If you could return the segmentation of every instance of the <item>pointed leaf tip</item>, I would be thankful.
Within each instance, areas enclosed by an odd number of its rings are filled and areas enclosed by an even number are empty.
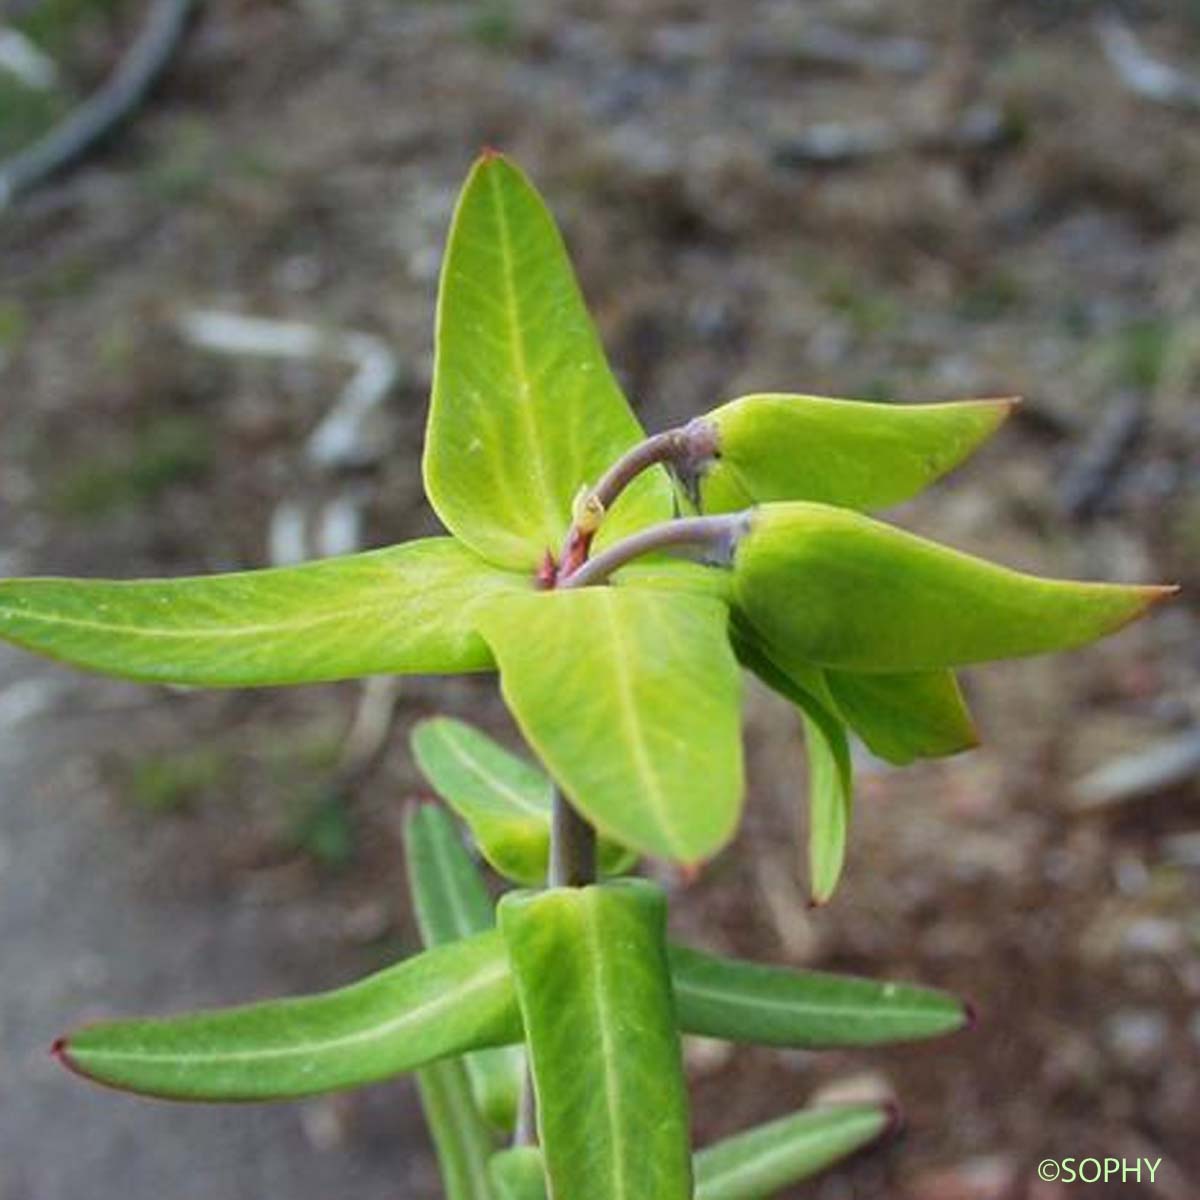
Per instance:
[[[717,431],[719,453],[700,475],[699,488],[702,508],[707,512],[732,511],[757,502],[810,501],[861,510],[881,508],[905,501],[957,466],[997,431],[1016,406],[1014,398],[968,400],[936,404],[893,404],[852,401],[813,396],[767,393],[744,396],[715,409],[708,418]]]
[[[735,593],[740,612],[771,658],[849,671],[891,673],[927,670],[1074,649],[1114,633],[1175,592],[1172,587],[1085,582],[1045,578],[1019,572],[951,549],[845,509],[799,502],[762,505],[756,510],[751,534],[741,541],[735,562]]]

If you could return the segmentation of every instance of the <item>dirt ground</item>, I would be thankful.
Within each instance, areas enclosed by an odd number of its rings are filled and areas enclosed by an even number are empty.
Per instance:
[[[527,166],[559,215],[613,359],[648,428],[660,428],[742,392],[768,389],[905,400],[1024,394],[1020,416],[962,473],[895,516],[919,531],[1032,571],[1183,583],[1183,597],[1149,621],[1088,652],[967,673],[985,745],[964,757],[896,772],[864,758],[850,871],[829,908],[808,911],[796,846],[804,773],[796,726],[784,707],[754,692],[748,714],[751,795],[740,841],[674,898],[678,933],[746,956],[931,982],[972,998],[979,1028],[944,1042],[876,1052],[816,1055],[690,1047],[698,1142],[790,1109],[832,1086],[894,1090],[908,1118],[905,1136],[794,1194],[828,1200],[1055,1200],[1083,1189],[1036,1181],[1043,1157],[1162,1157],[1156,1185],[1091,1185],[1087,1196],[1190,1198],[1200,1194],[1200,790],[1194,770],[1081,812],[1079,783],[1097,769],[1197,738],[1200,727],[1200,112],[1132,93],[1105,52],[1095,3],[623,0],[608,3],[211,0],[164,85],[128,131],[79,170],[0,214],[0,572],[179,573],[263,564],[279,502],[310,489],[359,488],[370,546],[432,530],[416,466],[428,387],[437,260],[456,188],[480,145],[498,144]],[[402,732],[419,715],[450,710],[512,738],[490,680],[405,682],[396,734],[379,763],[351,788],[335,788],[335,763],[359,693],[354,686],[249,694],[183,694],[90,680],[10,653],[0,659],[0,1200],[435,1197],[436,1183],[409,1083],[274,1110],[173,1108],[94,1091],[56,1071],[43,1051],[62,1027],[101,1013],[164,1011],[334,985],[414,947],[400,856],[398,814],[418,786]],[[333,367],[213,356],[181,340],[178,317],[199,307],[362,331],[384,338],[401,366],[376,438],[383,458],[330,481],[305,463],[302,444],[345,380]],[[1200,78],[1200,9],[1182,2],[1122,9],[1145,51]],[[127,39],[132,3],[90,26],[78,68],[85,82]]]

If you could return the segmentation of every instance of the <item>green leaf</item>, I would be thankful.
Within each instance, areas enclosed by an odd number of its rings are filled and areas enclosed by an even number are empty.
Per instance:
[[[700,482],[701,507],[708,512],[735,511],[760,502],[802,500],[860,509],[880,508],[904,501],[956,466],[994,432],[1014,408],[1013,400],[989,400],[921,405],[867,403],[796,395],[762,394],[739,398],[708,414],[718,433],[718,456]]]
[[[426,952],[350,986],[322,994],[170,1018],[105,1022],[83,1027],[57,1043],[54,1050],[66,1066],[87,1077],[118,1088],[169,1099],[228,1101],[266,1100],[311,1095],[375,1082],[453,1054],[518,1041],[522,1033],[505,948],[495,931]]]
[[[494,1150],[492,1136],[475,1106],[465,1070],[460,1061],[448,1060],[431,1064],[420,1069],[416,1076],[420,1099],[437,1155],[446,1200],[493,1200],[496,1196],[488,1181],[488,1162]]]
[[[218,687],[309,683],[386,673],[440,673],[485,670],[493,666],[485,645],[475,633],[473,613],[492,596],[530,589],[529,581],[495,569],[448,538],[435,538],[345,557],[315,561],[295,567],[199,577],[122,582],[47,578],[0,580],[0,637],[37,653],[84,668],[139,681]]]
[[[730,839],[737,824],[742,795],[740,716],[740,674],[726,635],[727,609],[718,601],[688,594],[600,587],[499,598],[480,617],[480,628],[499,662],[503,694],[523,733],[576,808],[610,838],[644,853],[690,862],[712,855]]]
[[[525,175],[503,156],[488,152],[475,165],[460,196],[444,260],[438,310],[434,382],[424,459],[425,488],[437,513],[452,532],[488,560],[507,568],[533,570],[548,550],[557,556],[569,524],[573,499],[585,483],[595,483],[608,465],[644,436],[607,364],[552,216]],[[617,503],[602,532],[606,539],[672,514],[671,487],[664,472],[657,469],[642,476]]]
[[[645,881],[628,879],[595,886],[509,895],[499,905],[500,926],[507,940],[530,1053],[538,1110],[538,1125],[551,1196],[573,1200],[612,1200],[616,1197],[692,1200],[687,1101],[664,942],[666,903],[661,889]]]
[[[510,753],[484,733],[463,722],[443,717],[420,722],[411,733],[411,745],[419,768],[436,791],[468,825],[484,857],[502,875],[528,886],[544,884],[548,865],[553,784],[547,775],[527,760]],[[618,874],[630,869],[636,857],[616,843],[601,838],[598,849],[600,868],[606,874]]]
[[[875,755],[897,765],[905,765],[917,759],[950,756],[978,745],[978,736],[955,675],[946,670],[882,674],[869,674],[826,670],[825,678],[839,713]]]
[[[433,805],[417,805],[408,815],[405,831],[405,847],[409,881],[419,928],[426,946],[434,947],[452,943],[492,929],[495,925],[494,908],[483,881],[463,846],[456,824],[448,814]],[[520,1047],[504,1046],[477,1051],[465,1057],[464,1062],[473,1097],[484,1117],[500,1130],[511,1130],[515,1124],[525,1072],[524,1054]]]
[[[767,654],[755,632],[744,619],[734,615],[734,642],[740,660],[768,685],[798,706],[806,744],[808,772],[808,860],[811,897],[814,904],[824,904],[831,898],[843,871],[853,804],[853,768],[845,728],[823,672],[806,664],[778,661]]]
[[[765,1200],[779,1191],[816,1174],[886,1134],[895,1122],[895,1112],[886,1104],[817,1108],[792,1114],[722,1140],[693,1156],[697,1200]],[[547,1195],[541,1153],[535,1148],[521,1148],[502,1152],[493,1158],[489,1172],[497,1200],[546,1200]]]
[[[496,1200],[546,1200],[547,1193],[544,1166],[541,1151],[534,1147],[516,1147],[501,1152],[493,1156],[489,1165],[489,1176]]]
[[[811,1049],[877,1045],[921,1039],[961,1030],[972,1022],[970,1012],[959,999],[942,991],[908,984],[881,982],[849,976],[770,966],[718,956],[672,944],[669,951],[679,1025],[687,1033],[739,1042]]]
[[[816,504],[763,505],[738,548],[735,561],[736,602],[770,654],[844,670],[874,672],[922,671],[987,660],[1017,657],[1080,646],[1120,629],[1174,589],[1050,580],[1022,574],[949,549],[849,511]]]
[[[835,890],[843,871],[853,806],[852,773],[849,748],[843,727],[836,723],[827,724],[813,719],[806,712],[801,715],[807,751],[809,788],[808,854],[810,887],[813,904],[827,903]]]
[[[883,1136],[895,1124],[895,1112],[887,1105],[858,1105],[808,1109],[762,1125],[719,1142],[696,1155],[696,1200],[768,1200],[782,1189],[809,1178]]]
[[[405,824],[405,859],[417,923],[424,944],[431,948],[472,937],[495,927],[494,907],[483,879],[466,851],[456,823],[445,811],[432,804],[416,804],[408,812]]]

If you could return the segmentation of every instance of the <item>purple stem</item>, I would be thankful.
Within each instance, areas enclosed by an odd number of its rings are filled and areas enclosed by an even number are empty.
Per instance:
[[[706,463],[714,459],[718,449],[717,428],[705,418],[697,418],[685,425],[655,434],[633,447],[612,464],[598,482],[586,495],[581,509],[596,514],[597,525],[631,482],[644,471],[657,464],[669,464],[684,482],[694,479]],[[562,574],[570,574],[585,561],[596,526],[582,528],[574,521],[568,532],[560,558]]]
[[[634,559],[662,550],[684,548],[709,550],[718,561],[729,562],[738,543],[750,527],[751,509],[729,514],[680,518],[648,527],[608,547],[595,557],[586,561],[569,575],[560,578],[557,586],[564,589],[586,587],[606,582],[613,573]]]

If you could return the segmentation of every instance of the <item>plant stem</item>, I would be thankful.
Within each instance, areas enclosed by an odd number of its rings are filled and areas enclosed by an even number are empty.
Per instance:
[[[596,876],[596,842],[595,831],[589,822],[579,814],[556,788],[553,799],[548,880],[549,887],[576,887],[594,883]]]
[[[729,562],[738,543],[750,526],[752,509],[735,513],[710,516],[681,518],[648,527],[608,547],[594,558],[584,562],[569,575],[560,576],[558,588],[578,588],[603,583],[618,569],[635,559],[657,551],[682,547],[708,549],[718,561]]]
[[[572,588],[605,582],[612,572],[637,556],[673,546],[703,546],[730,555],[737,541],[749,526],[749,512],[719,516],[678,519],[645,529],[611,546],[594,560],[585,560],[592,532],[580,543],[581,536],[573,525],[572,534],[584,554],[577,568],[569,573],[559,572],[557,587]],[[594,883],[597,877],[597,850],[595,829],[568,801],[557,787],[553,793],[547,886],[552,887],[579,887]],[[647,466],[666,458],[673,439],[687,430],[675,430],[643,442],[609,471],[591,495],[615,497],[632,478]],[[527,1063],[513,1146],[536,1145],[536,1094],[531,1071]],[[567,551],[562,562],[567,565]]]
[[[633,447],[611,465],[596,485],[581,497],[576,507],[577,516],[568,532],[560,559],[560,575],[571,575],[587,558],[592,539],[603,517],[630,483],[645,470],[659,463],[669,464],[685,484],[693,481],[704,465],[716,455],[718,446],[716,426],[702,418],[698,418],[685,425],[655,434]]]
[[[556,787],[553,796],[549,863],[547,883],[549,887],[580,887],[596,882],[596,834],[591,824],[574,809]],[[513,1146],[536,1145],[536,1096],[531,1072],[527,1063],[516,1128],[513,1139]]]
[[[526,1061],[517,1119],[512,1140],[513,1147],[536,1146],[537,1142],[536,1115],[536,1097],[531,1068],[528,1061],[528,1053],[526,1050]]]

